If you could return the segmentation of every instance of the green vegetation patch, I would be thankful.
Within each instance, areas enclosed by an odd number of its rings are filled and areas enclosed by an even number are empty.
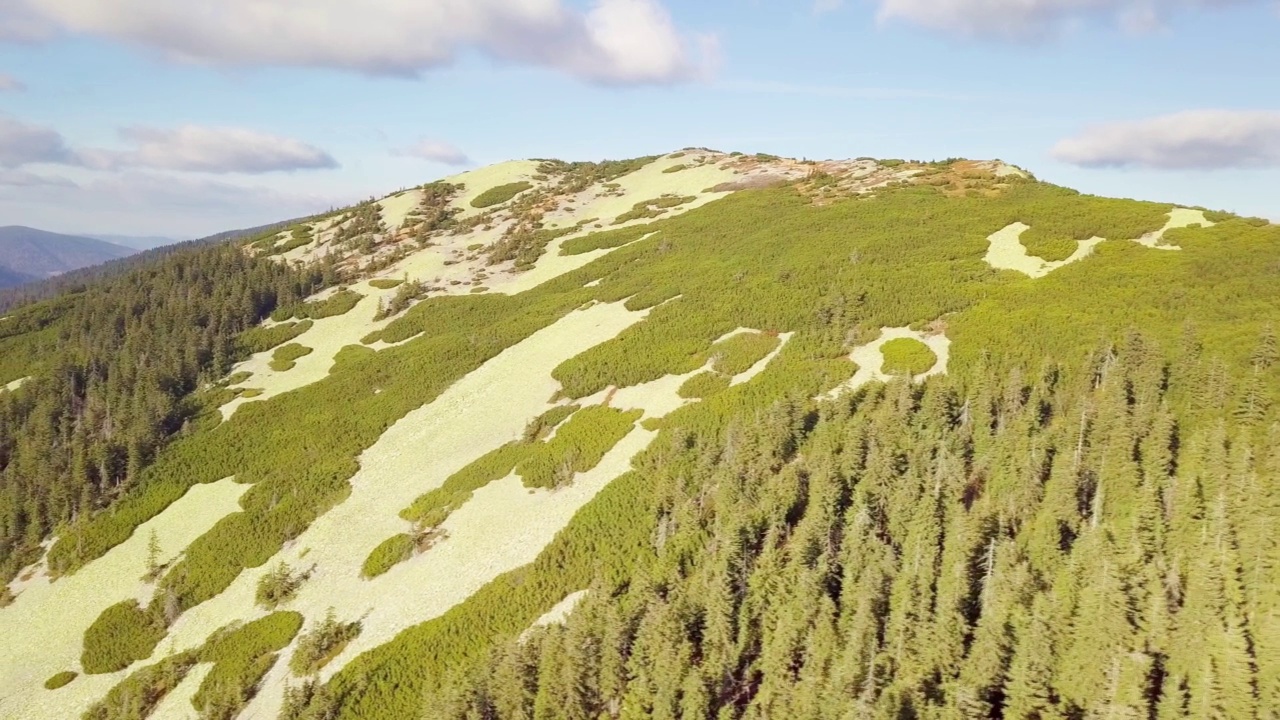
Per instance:
[[[323,620],[314,628],[300,637],[290,662],[290,667],[293,673],[298,676],[312,675],[317,673],[331,660],[343,651],[349,642],[358,636],[362,628],[360,620],[344,623],[337,620],[331,608]]]
[[[1020,240],[1029,255],[1051,262],[1067,260],[1080,247],[1076,240],[1058,235],[1054,235],[1036,226],[1032,227],[1021,234]]]
[[[654,218],[665,213],[668,209],[697,200],[696,196],[684,196],[666,195],[661,197],[643,201],[634,204],[632,209],[617,216],[612,224],[617,225],[633,220],[647,218]]]
[[[92,705],[82,716],[82,720],[138,720],[149,716],[158,703],[180,683],[199,660],[198,652],[186,651],[166,658],[159,662],[142,668],[132,673],[110,690],[105,697]]]
[[[237,627],[233,626],[220,630],[210,638],[199,652],[199,662],[213,662],[213,666],[192,698],[192,703],[201,713],[201,717],[217,720],[232,720],[253,697],[262,678],[276,662],[278,652],[287,646],[300,629],[305,619],[300,613],[282,610]]]
[[[389,570],[395,565],[408,559],[413,555],[416,545],[414,536],[408,533],[395,535],[385,540],[373,549],[362,565],[361,576],[367,579],[373,578],[383,574]]]
[[[576,255],[595,250],[616,248],[638,240],[653,231],[646,226],[638,226],[627,228],[617,229],[591,233],[584,236],[568,239],[561,244],[559,252],[563,255]]]
[[[765,333],[740,333],[714,344],[710,352],[713,359],[713,369],[732,377],[745,372],[777,348],[780,342],[776,335]]]
[[[270,255],[280,255],[310,243],[315,239],[310,225],[301,225],[293,228],[289,236],[285,242],[271,247]]]
[[[319,319],[342,315],[354,308],[357,303],[362,299],[363,295],[348,289],[342,289],[325,300],[305,302],[280,308],[271,314],[272,320],[283,321],[291,318],[306,319]]]
[[[241,333],[238,339],[239,346],[245,354],[264,352],[296,338],[308,331],[313,326],[313,321],[308,319],[300,322],[289,322],[277,324],[269,327],[257,326]]]
[[[44,683],[44,687],[48,690],[55,690],[65,686],[78,677],[78,673],[71,671],[61,671],[48,678]]]
[[[270,368],[278,372],[286,371],[292,369],[295,365],[296,360],[312,353],[314,349],[295,343],[291,343],[278,347],[273,353],[272,360],[269,364]]]
[[[676,164],[664,169],[662,173],[667,174],[678,172],[687,169],[690,165],[683,163],[679,163],[681,164]]]
[[[926,345],[922,342],[913,338],[897,338],[885,342],[881,347],[883,358],[882,370],[885,374],[915,376],[928,371],[935,365],[938,359],[935,353]]]
[[[607,452],[619,441],[626,436],[643,413],[639,410],[623,411],[605,406],[591,406],[578,411],[559,429],[550,441],[536,446],[516,469],[526,486],[548,488],[563,486],[571,482],[574,474],[584,472],[596,466]]]
[[[691,377],[684,382],[678,390],[678,395],[683,398],[706,398],[730,387],[731,377],[714,371],[700,373]]]
[[[519,443],[508,443],[480,457],[452,475],[440,486],[419,497],[401,513],[401,517],[422,527],[437,526],[445,520],[449,514],[470,499],[474,490],[478,489],[509,474],[528,453],[528,447]]]
[[[576,404],[556,405],[528,423],[523,433],[522,440],[527,443],[545,439],[553,429],[569,417],[581,407]]]
[[[379,289],[385,290],[394,288],[404,282],[404,278],[377,278],[369,281],[370,286]]]
[[[1171,205],[1152,203],[1139,203],[1129,200],[1088,196],[1079,196],[1088,200],[1069,212],[1062,212],[1057,203],[1036,203],[1022,208],[1018,216],[1008,215],[1008,224],[1019,221],[1031,226],[1021,235],[1021,240],[1030,255],[1038,256],[1048,261],[1064,260],[1078,248],[1077,242],[1097,236],[1110,240],[1134,239],[1163,227],[1167,220]]]
[[[85,632],[81,666],[86,674],[100,674],[122,670],[135,661],[148,658],[166,633],[166,624],[158,612],[143,610],[136,600],[130,599],[106,608]]]
[[[496,186],[485,191],[476,196],[470,203],[473,208],[486,208],[506,202],[520,193],[533,187],[532,183],[525,181],[520,181]]]

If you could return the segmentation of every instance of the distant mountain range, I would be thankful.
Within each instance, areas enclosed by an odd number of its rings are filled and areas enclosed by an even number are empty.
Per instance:
[[[54,233],[23,226],[0,226],[0,287],[9,287],[62,274],[69,271],[133,255],[137,249],[92,238]]]
[[[86,234],[87,237],[138,250],[147,250],[182,242],[187,238],[176,238],[157,236],[139,236],[104,234]]]

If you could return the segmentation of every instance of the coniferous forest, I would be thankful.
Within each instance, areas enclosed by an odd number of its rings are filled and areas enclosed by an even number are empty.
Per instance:
[[[298,301],[318,288],[319,274],[247,256],[235,243],[188,249],[87,285],[83,289],[15,311],[0,323],[0,365],[6,380],[30,377],[20,392],[0,393],[0,576],[7,581],[22,566],[34,560],[41,541],[59,524],[81,521],[129,491],[142,470],[169,439],[188,431],[206,408],[193,393],[203,385],[220,379],[246,351],[238,345],[238,334],[254,326],[278,306]]]

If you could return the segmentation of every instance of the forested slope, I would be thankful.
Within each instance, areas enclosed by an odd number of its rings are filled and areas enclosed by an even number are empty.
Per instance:
[[[198,487],[246,485],[237,507],[180,548],[151,552],[140,584],[122,583],[51,662],[26,658],[56,690],[12,683],[16,717],[48,717],[55,702],[91,718],[142,718],[175,696],[205,717],[356,718],[894,718],[1273,717],[1280,711],[1280,546],[1270,529],[1280,514],[1279,414],[1280,227],[1207,211],[1198,226],[1167,230],[1173,206],[1087,196],[984,163],[812,163],[699,151],[613,164],[528,163],[469,173],[242,244],[138,269],[140,277],[24,308],[20,347],[83,348],[79,366],[110,370],[51,373],[92,383],[54,385],[38,351],[14,361],[0,380],[34,377],[1,403],[14,446],[94,428],[83,448],[108,447],[116,458],[102,494],[78,503],[61,469],[40,476],[34,449],[12,452],[11,569],[35,559],[40,539],[57,536],[37,570],[68,584],[138,544]],[[508,530],[594,481],[595,467],[617,468],[523,564],[449,555],[479,534],[532,543]],[[1021,249],[1043,259],[1079,256],[1040,277],[992,266],[993,236],[1019,222],[1030,226]],[[135,377],[109,359],[144,347],[189,348],[93,404],[70,392]],[[854,358],[888,331],[947,343],[885,345],[882,383],[857,384]],[[285,384],[332,336],[351,337],[317,378]],[[487,578],[453,602],[435,597],[452,567]],[[116,420],[122,396],[148,397],[145,432]],[[42,396],[45,408],[112,407],[109,433],[96,415],[23,409]],[[54,460],[75,470],[78,444],[54,441]],[[564,619],[534,623],[568,597],[584,598]],[[431,449],[434,436],[458,438],[448,459]],[[21,595],[4,613],[40,616]],[[491,432],[466,408],[493,407]],[[89,329],[125,329],[117,346]],[[487,372],[528,372],[508,385]],[[409,610],[392,619],[377,610],[400,603]],[[460,522],[497,517],[480,531]],[[341,279],[348,286],[302,300]],[[505,405],[537,410],[507,418]]]

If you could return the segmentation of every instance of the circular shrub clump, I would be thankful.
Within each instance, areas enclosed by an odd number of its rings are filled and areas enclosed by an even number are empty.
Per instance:
[[[899,338],[886,342],[882,347],[882,352],[884,359],[882,370],[886,374],[915,376],[928,371],[935,365],[938,359],[934,352],[921,341],[910,338]]]
[[[65,686],[78,677],[78,673],[71,671],[60,671],[49,678],[44,682],[44,687],[49,690],[54,690]]]

